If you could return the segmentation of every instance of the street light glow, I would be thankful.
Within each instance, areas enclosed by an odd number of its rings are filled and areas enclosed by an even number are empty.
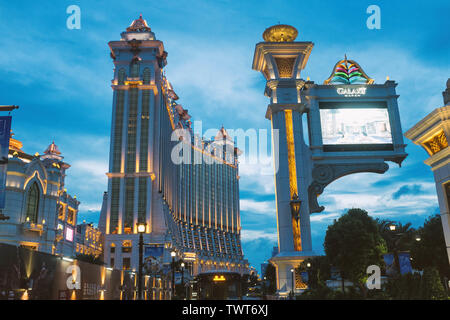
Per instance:
[[[146,224],[144,223],[139,223],[137,227],[138,232],[141,233],[145,233],[146,229]]]

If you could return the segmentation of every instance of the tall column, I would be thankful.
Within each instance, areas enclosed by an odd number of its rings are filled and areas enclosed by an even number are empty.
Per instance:
[[[267,109],[266,118],[271,121],[272,129],[272,152],[274,156],[275,170],[275,190],[277,210],[277,223],[279,254],[270,260],[275,266],[277,271],[277,288],[280,295],[288,294],[292,289],[292,278],[291,269],[296,267],[306,258],[313,255],[311,241],[310,222],[307,190],[311,180],[311,153],[303,138],[302,114],[306,111],[306,107],[300,100],[300,91],[305,83],[300,77],[300,73],[306,64],[313,46],[313,42],[294,42],[298,31],[293,27],[286,25],[276,25],[265,30],[263,37],[265,41],[256,45],[253,63],[253,70],[261,71],[267,81],[265,91],[265,95],[271,99]],[[301,206],[298,211],[292,209],[299,201]]]
[[[450,264],[450,149],[448,145],[450,134],[450,78],[447,81],[447,87],[443,94],[445,106],[436,109],[419,122],[413,127],[405,133],[405,136],[416,144],[422,146],[426,151],[430,157],[424,163],[430,166],[434,174],[440,212],[446,247],[448,258]]]

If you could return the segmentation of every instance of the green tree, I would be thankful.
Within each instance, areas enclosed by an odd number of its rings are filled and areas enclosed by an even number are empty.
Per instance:
[[[322,285],[326,285],[326,280],[330,279],[331,267],[329,260],[327,256],[316,256],[318,257],[309,258],[303,261],[297,268],[301,272],[308,272],[308,286],[310,289],[314,289]]]
[[[381,236],[385,240],[388,252],[401,251],[409,251],[411,248],[415,238],[416,229],[412,228],[410,223],[403,224],[399,222],[395,222],[391,220],[384,220],[376,219],[377,225]],[[395,225],[395,230],[391,230],[390,226]]]
[[[391,220],[384,220],[376,219],[377,225],[381,236],[385,240],[388,252],[393,253],[395,258],[394,263],[395,269],[397,272],[397,276],[399,276],[398,272],[399,268],[398,252],[410,251],[415,240],[416,230],[411,227],[411,223],[402,224],[401,222],[395,222]],[[392,226],[394,226],[394,230],[390,230]]]
[[[422,227],[418,229],[418,234],[420,237],[420,241],[415,241],[413,244],[411,249],[412,265],[415,269],[422,270],[426,268],[436,268],[439,272],[441,279],[450,277],[450,268],[446,248],[443,230],[440,215],[435,215],[428,218]]]
[[[101,259],[100,257],[97,257],[93,255],[81,254],[77,254],[76,257],[77,260],[99,265],[104,265],[104,263]]]
[[[266,269],[264,276],[265,277],[267,282],[268,282],[268,285],[266,289],[267,290],[267,294],[272,295],[276,293],[276,269],[273,265],[269,263]]]
[[[439,273],[437,269],[432,267],[425,267],[422,278],[423,286],[422,285],[423,299],[440,300],[448,298],[440,278]]]
[[[408,274],[400,275],[399,277],[391,278],[386,285],[386,292],[389,298],[394,299],[406,300],[419,299],[423,299],[422,283],[422,276],[418,273],[413,274],[409,273]]]
[[[365,286],[365,282],[367,278],[366,268],[370,265],[376,265],[380,266],[384,264],[383,255],[386,251],[386,244],[379,231],[376,221],[370,217],[366,211],[361,209],[353,208],[328,227],[325,238],[324,246],[326,254],[329,259],[331,264],[339,269],[343,280],[348,279],[354,283],[360,290],[364,297],[366,297],[367,291]]]

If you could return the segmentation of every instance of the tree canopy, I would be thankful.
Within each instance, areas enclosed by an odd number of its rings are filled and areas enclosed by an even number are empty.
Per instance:
[[[324,246],[326,254],[332,265],[336,267],[340,270],[342,277],[350,280],[365,293],[365,281],[367,277],[366,271],[368,266],[373,265],[377,265],[381,267],[384,263],[382,255],[387,252],[386,243],[380,234],[376,221],[368,215],[367,211],[357,208],[353,208],[328,227],[325,238]]]
[[[440,215],[435,215],[428,218],[424,223],[423,227],[419,228],[417,232],[420,237],[420,241],[415,241],[412,245],[411,249],[412,265],[415,269],[422,270],[426,268],[436,268],[442,277],[450,278],[450,268],[446,248],[444,235]]]

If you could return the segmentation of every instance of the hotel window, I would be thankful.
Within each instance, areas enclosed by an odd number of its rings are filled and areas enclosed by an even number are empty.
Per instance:
[[[118,232],[118,220],[119,202],[120,182],[120,178],[112,178],[111,184],[112,186],[111,208],[110,229],[110,233],[113,234],[117,234]]]
[[[63,220],[65,219],[65,208],[63,204],[59,204],[58,207],[58,219]]]
[[[125,78],[126,74],[124,69],[122,67],[118,72],[118,83],[119,85],[123,85],[124,83]]]
[[[116,97],[117,101],[116,106],[115,120],[114,127],[113,150],[112,159],[113,157],[112,172],[120,172],[121,166],[122,141],[122,134],[123,126],[124,114],[125,90],[117,90]]]
[[[128,257],[124,257],[123,260],[123,270],[129,270],[131,265],[131,259]]]
[[[139,63],[137,61],[133,61],[131,65],[131,73],[130,71],[131,77],[139,77]]]
[[[76,212],[75,214],[75,210],[74,210],[70,208],[69,207],[68,212],[67,222],[73,225],[74,225],[75,218]]]
[[[110,261],[110,267],[113,268],[114,268],[115,259],[113,258],[111,258]]]
[[[124,232],[125,234],[129,234],[133,233],[134,203],[134,178],[125,178],[125,211],[124,228]]]
[[[145,84],[149,84],[150,82],[151,75],[150,70],[149,68],[145,68],[143,72],[143,83]]]
[[[34,182],[30,188],[28,192],[27,207],[26,212],[26,216],[29,221],[33,223],[37,223],[39,207],[39,190],[38,186],[36,182]]]
[[[122,242],[122,251],[123,253],[127,253],[132,252],[132,242],[130,240],[126,240]]]

